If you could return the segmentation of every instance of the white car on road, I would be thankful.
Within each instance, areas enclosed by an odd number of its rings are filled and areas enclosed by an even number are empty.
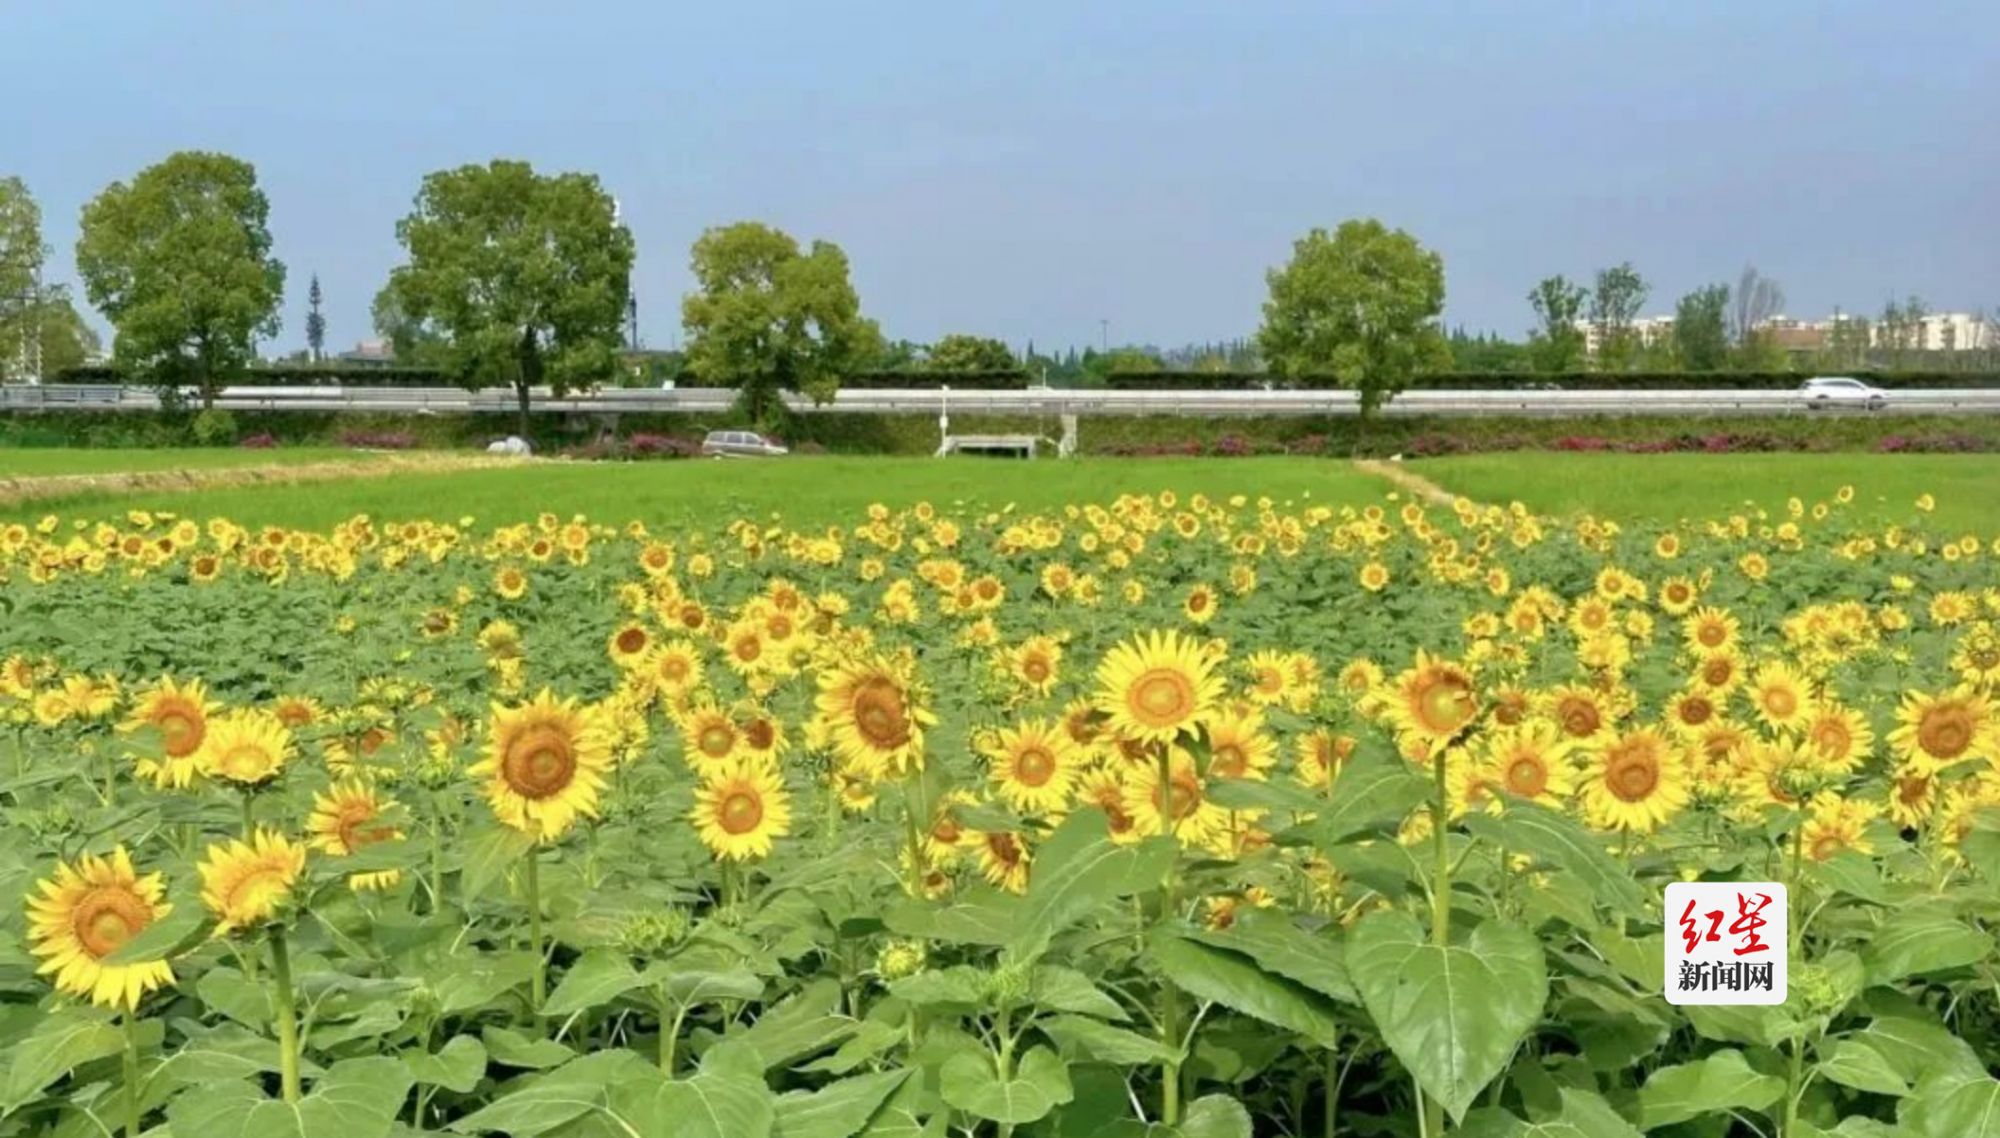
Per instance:
[[[1839,406],[1858,407],[1873,411],[1886,407],[1888,400],[1887,392],[1850,377],[1815,377],[1803,382],[1799,391],[1809,410],[1821,410]]]
[[[709,431],[701,445],[701,454],[719,458],[756,457],[777,457],[789,454],[789,449],[758,434],[746,431]]]

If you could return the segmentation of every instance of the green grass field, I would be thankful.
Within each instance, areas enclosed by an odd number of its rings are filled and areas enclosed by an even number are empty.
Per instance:
[[[1087,459],[1025,463],[972,459],[814,457],[771,462],[550,463],[518,468],[437,473],[406,472],[334,482],[137,493],[94,492],[0,509],[0,518],[23,519],[54,513],[95,518],[141,508],[202,516],[225,515],[246,523],[320,527],[363,512],[382,519],[473,516],[486,525],[522,520],[540,511],[669,525],[724,516],[778,516],[797,526],[849,522],[873,501],[900,507],[920,500],[990,509],[1045,510],[1076,502],[1106,502],[1124,492],[1177,491],[1342,503],[1378,502],[1395,488],[1336,459]],[[1517,453],[1428,460],[1409,464],[1406,470],[1480,502],[1522,501],[1539,511],[1562,514],[1586,511],[1639,522],[1722,515],[1759,505],[1781,510],[1788,496],[1826,500],[1844,483],[1856,487],[1858,508],[1882,520],[1913,520],[1915,497],[1929,491],[1938,499],[1935,520],[1947,530],[2000,534],[2000,456],[1769,455],[1629,455]],[[339,450],[217,451],[0,451],[0,472],[12,455],[32,455],[38,473],[79,473],[245,464],[246,458],[298,462],[353,455]]]
[[[1089,459],[1028,462],[970,459],[812,457],[765,462],[678,461],[622,464],[549,463],[517,468],[432,474],[408,473],[308,485],[212,488],[196,492],[104,494],[40,501],[6,511],[14,519],[50,513],[95,517],[136,508],[230,517],[244,523],[320,527],[362,512],[382,519],[471,516],[494,525],[527,519],[544,510],[566,516],[579,512],[601,520],[669,524],[731,516],[777,514],[796,526],[851,522],[872,502],[903,507],[925,499],[941,507],[962,502],[981,509],[1047,510],[1076,502],[1107,502],[1122,492],[1172,490],[1182,493],[1267,495],[1277,500],[1353,503],[1378,500],[1389,486],[1337,459]]]
[[[362,453],[336,447],[319,448],[301,447],[264,449],[202,448],[136,450],[112,448],[0,448],[0,478],[218,469],[255,466],[290,465],[361,458]]]
[[[2000,533],[2000,455],[1868,455],[1864,454],[1642,455],[1515,453],[1430,459],[1410,464],[1410,471],[1480,502],[1520,501],[1543,513],[1566,514],[1586,511],[1614,518],[1662,521],[1740,512],[1753,504],[1781,510],[1789,496],[1828,501],[1841,485],[1852,485],[1856,492],[1854,508],[1882,520],[1906,520],[1918,516],[1912,505],[1921,493],[1936,496],[1935,521],[1945,529],[1970,529],[1989,536]]]

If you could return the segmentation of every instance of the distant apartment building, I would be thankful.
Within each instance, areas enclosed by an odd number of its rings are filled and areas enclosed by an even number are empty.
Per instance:
[[[1789,354],[1809,354],[1828,348],[1839,325],[1856,321],[1865,322],[1870,349],[1899,349],[1912,351],[1945,352],[2000,349],[2000,323],[1970,312],[1928,314],[1899,332],[1880,321],[1852,314],[1838,314],[1826,320],[1803,320],[1780,314],[1760,322],[1756,327]],[[1641,344],[1649,346],[1672,339],[1674,316],[1636,318],[1630,328]],[[1574,324],[1584,338],[1586,355],[1596,356],[1603,340],[1597,325],[1581,319]]]
[[[1630,326],[1630,331],[1642,346],[1651,346],[1671,340],[1676,317],[1669,315],[1635,318]],[[1574,322],[1574,326],[1583,336],[1586,355],[1593,357],[1598,354],[1603,340],[1603,329],[1593,322],[1581,319]]]

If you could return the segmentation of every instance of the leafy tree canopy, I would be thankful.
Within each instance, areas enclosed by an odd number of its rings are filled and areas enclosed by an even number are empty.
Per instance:
[[[1019,363],[1005,343],[997,339],[966,334],[953,333],[945,336],[931,347],[926,358],[925,365],[927,371],[956,373],[1010,371],[1019,368]]]
[[[1437,322],[1445,299],[1442,259],[1404,231],[1389,229],[1374,219],[1344,221],[1333,234],[1317,228],[1295,243],[1291,260],[1268,274],[1270,293],[1258,339],[1260,351],[1273,372],[1295,382],[1307,376],[1329,375],[1360,394],[1364,417],[1405,387],[1415,373],[1449,366],[1450,354]]]
[[[254,361],[257,338],[276,334],[285,277],[285,266],[271,255],[268,202],[249,163],[224,154],[188,151],[175,154],[126,181],[112,184],[84,208],[75,258],[89,299],[114,324],[114,351],[121,364],[164,385],[195,384],[206,408],[220,387]]]
[[[517,397],[520,433],[526,436],[531,388],[546,385],[558,396],[599,383],[612,375],[620,347],[634,251],[633,236],[616,222],[614,204],[595,176],[581,173],[539,174],[525,161],[497,160],[427,175],[411,212],[396,228],[409,260],[392,272],[387,300],[377,297],[376,318],[389,314],[407,337],[427,325],[443,338],[435,348],[438,364],[467,388],[511,384]]]
[[[755,423],[765,424],[784,412],[780,392],[804,393],[820,403],[831,400],[844,376],[883,354],[882,335],[873,321],[860,316],[859,299],[849,279],[848,259],[836,244],[817,240],[805,251],[792,236],[758,222],[744,222],[706,231],[694,244],[691,261],[698,288],[683,299],[689,369],[706,384],[738,388],[740,409]]]

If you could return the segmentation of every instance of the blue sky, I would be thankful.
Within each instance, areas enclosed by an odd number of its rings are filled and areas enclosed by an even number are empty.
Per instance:
[[[1179,343],[1249,334],[1258,322],[1265,272],[1307,228],[1366,214],[1407,229],[1445,256],[1448,321],[1520,335],[1531,320],[1524,296],[1537,278],[1631,260],[1654,285],[1648,313],[1751,262],[1784,284],[1794,315],[1879,307],[1893,294],[1921,294],[1934,310],[2000,307],[2000,23],[1987,3],[1698,2],[1213,3],[1148,2],[837,4],[321,0],[28,2],[0,14],[0,173],[19,173],[43,205],[56,277],[70,280],[77,211],[100,188],[179,148],[221,149],[253,161],[272,203],[273,233],[291,276],[278,350],[302,344],[306,280],[321,275],[334,347],[368,336],[368,302],[400,255],[392,231],[427,170],[504,156],[597,173],[621,200],[640,247],[636,284],[648,344],[675,342],[689,245],[705,226],[754,218],[846,248],[865,309],[893,336],[924,340],[961,330],[1050,346],[1093,341]]]

